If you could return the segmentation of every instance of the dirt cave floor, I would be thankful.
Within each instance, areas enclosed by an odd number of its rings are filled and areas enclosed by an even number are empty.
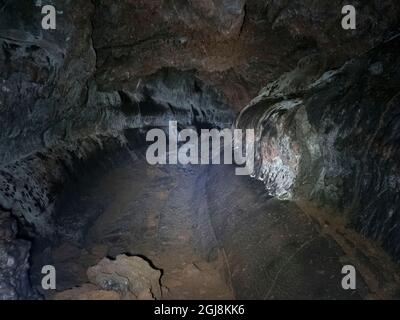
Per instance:
[[[347,240],[343,234],[326,232],[323,228],[331,228],[306,213],[294,202],[279,201],[267,196],[261,183],[246,176],[236,176],[233,166],[222,165],[198,166],[167,165],[163,166],[151,166],[142,158],[130,158],[119,165],[101,170],[93,169],[100,174],[80,177],[70,183],[56,205],[55,216],[58,229],[56,239],[37,239],[33,247],[31,279],[38,288],[41,278],[40,267],[51,263],[57,269],[57,292],[87,283],[86,270],[105,257],[115,257],[120,254],[135,255],[143,257],[163,273],[161,279],[163,299],[354,299],[378,297],[395,297],[399,291],[388,270],[380,269],[382,259],[354,254],[357,250],[357,244],[351,245],[352,250],[346,250]],[[341,289],[342,265],[358,263],[363,267],[358,268],[357,289],[348,291]],[[52,299],[55,293],[51,291],[42,292],[47,299]],[[366,252],[382,254],[371,249]]]

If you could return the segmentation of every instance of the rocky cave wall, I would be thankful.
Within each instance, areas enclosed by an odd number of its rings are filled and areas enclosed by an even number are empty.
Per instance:
[[[0,224],[2,230],[15,223],[9,212],[38,232],[45,234],[52,231],[51,216],[52,204],[64,182],[90,158],[128,143],[123,130],[164,125],[170,119],[178,119],[182,125],[191,125],[224,127],[230,125],[234,113],[242,109],[262,88],[271,83],[241,114],[237,124],[242,127],[254,123],[258,129],[258,177],[264,180],[269,193],[284,198],[310,198],[341,211],[347,210],[354,226],[364,233],[380,241],[395,257],[399,256],[397,215],[398,201],[398,180],[395,109],[398,102],[398,59],[395,55],[398,39],[340,67],[348,60],[371,49],[399,32],[400,7],[396,1],[356,1],[358,26],[356,31],[345,31],[340,27],[342,1],[261,1],[257,0],[149,1],[74,0],[48,1],[57,7],[57,30],[41,30],[41,1],[21,1],[1,0],[0,5],[0,122],[1,204],[5,223]],[[1,232],[1,270],[10,276],[1,279],[1,290],[13,289],[17,298],[32,296],[25,276],[17,277],[19,273],[26,274],[29,242],[16,239],[16,232]],[[5,278],[16,279],[14,283],[8,283]]]
[[[400,224],[398,212],[400,204],[399,142],[400,62],[398,54],[400,47],[400,37],[395,37],[358,58],[351,60],[339,69],[328,71],[315,81],[303,81],[301,87],[296,86],[298,79],[308,67],[306,61],[302,61],[296,69],[268,85],[241,113],[237,120],[237,127],[256,128],[256,168],[253,176],[264,182],[268,193],[281,199],[307,199],[327,209],[345,217],[352,226],[363,234],[375,240],[391,253],[396,259],[400,260]]]

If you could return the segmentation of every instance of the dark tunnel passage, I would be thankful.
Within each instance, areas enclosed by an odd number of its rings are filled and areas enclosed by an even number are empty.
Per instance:
[[[366,297],[369,293],[367,284],[362,280],[358,283],[358,291],[346,292],[339,287],[341,265],[354,260],[334,237],[321,231],[321,226],[311,218],[294,202],[276,200],[265,193],[262,183],[245,176],[236,176],[233,165],[149,165],[144,157],[145,149],[137,143],[144,140],[140,133],[130,131],[129,135],[133,142],[128,149],[123,148],[105,156],[99,156],[79,175],[70,180],[56,203],[53,214],[56,233],[50,238],[38,238],[33,241],[32,256],[32,282],[40,289],[41,267],[46,264],[54,265],[57,270],[57,293],[41,291],[48,299],[72,299],[84,296],[79,289],[67,290],[88,284],[87,269],[106,257],[112,259],[121,254],[144,257],[150,261],[154,267],[162,271],[161,281],[164,299],[285,299],[290,298],[323,299],[357,299]]]
[[[43,28],[42,1],[20,1],[0,0],[0,197],[0,300],[18,299],[49,300],[306,299],[400,299],[400,41],[400,7],[397,1],[365,1],[356,4],[357,29],[346,29],[341,25],[343,1],[271,1],[251,0],[151,1],[73,0],[51,1],[57,19],[54,28]],[[154,158],[165,159],[178,155],[168,147],[176,137],[178,145],[202,152],[214,149],[214,142],[220,142],[216,152],[221,164],[213,163],[215,155],[186,163],[153,163]],[[163,143],[163,138],[148,140],[149,132],[163,134],[168,148],[156,150],[151,161],[148,155],[152,143]],[[202,132],[228,135],[207,138],[208,144],[203,147]],[[245,164],[249,172],[238,174]],[[186,150],[182,158],[190,159]]]

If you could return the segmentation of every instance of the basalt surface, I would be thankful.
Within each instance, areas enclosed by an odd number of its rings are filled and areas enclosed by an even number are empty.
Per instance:
[[[168,282],[173,297],[271,298],[276,297],[339,298],[396,297],[397,284],[396,269],[375,244],[382,246],[396,261],[400,259],[398,139],[399,45],[400,7],[396,1],[354,1],[357,12],[357,30],[342,30],[341,23],[343,1],[335,0],[327,2],[274,0],[192,1],[97,0],[47,1],[57,8],[57,30],[41,29],[41,1],[0,0],[0,221],[0,299],[23,299],[44,297],[36,291],[41,264],[32,265],[32,261],[46,262],[53,252],[42,243],[55,243],[63,248],[55,259],[64,271],[69,257],[84,259],[71,279],[66,272],[61,289],[87,282],[85,271],[108,254],[115,256],[125,253],[122,249],[134,248],[145,232],[141,224],[149,224],[149,237],[158,245],[141,247],[154,260],[164,248],[155,241],[160,233],[168,238],[165,247],[180,253],[182,265],[170,265],[169,251],[158,259],[172,269]],[[180,127],[209,128],[231,127],[235,114],[240,113],[235,126],[256,128],[256,177],[265,183],[249,188],[246,182],[230,178],[226,169],[206,174],[212,185],[200,188],[203,200],[212,191],[226,190],[233,198],[209,198],[213,212],[193,200],[203,168],[181,174],[178,168],[168,172],[177,179],[164,183],[171,187],[175,183],[185,196],[176,191],[153,205],[156,213],[165,209],[157,206],[164,200],[171,213],[176,211],[185,222],[169,234],[156,231],[151,213],[145,220],[139,207],[111,213],[111,217],[125,214],[132,219],[131,230],[137,238],[128,243],[109,238],[110,253],[101,246],[103,239],[91,233],[94,251],[82,246],[88,231],[110,204],[95,205],[109,199],[105,194],[93,196],[86,207],[80,197],[93,179],[139,158],[145,130],[152,127],[165,127],[169,120],[177,120]],[[362,271],[363,283],[353,295],[337,291],[333,276],[343,261],[356,264]],[[374,242],[350,247],[340,234],[346,234],[354,229]],[[177,249],[180,233],[191,227],[195,228],[195,245]],[[330,225],[329,237],[320,237],[316,225],[305,222],[309,216],[323,225]],[[325,268],[311,269],[320,275],[321,282],[314,283],[307,266],[316,259]],[[133,168],[123,171],[134,179],[152,179]],[[189,210],[194,203],[207,215],[194,219]],[[298,201],[285,204],[264,198],[261,194]],[[183,284],[197,278],[198,287],[186,287],[175,279],[183,274]],[[336,258],[330,263],[319,257],[321,252],[331,252]],[[287,271],[287,279],[299,279],[290,293],[290,282],[281,281]],[[75,210],[70,210],[65,200],[75,195]],[[253,212],[255,221],[247,226],[243,217]],[[204,248],[214,248],[210,258],[204,258]],[[231,200],[240,197],[248,200],[248,206]],[[255,259],[271,252],[277,254],[265,259]],[[128,190],[123,190],[122,197],[132,197]],[[131,189],[131,181],[119,185]],[[164,223],[170,226],[174,220],[173,216]],[[266,217],[279,220],[272,225]],[[83,213],[78,220],[73,212]],[[117,174],[110,181],[120,181]],[[269,241],[282,237],[282,242]],[[237,194],[230,190],[237,185]]]
[[[365,235],[375,240],[388,250],[396,259],[400,259],[399,237],[400,233],[399,217],[396,213],[400,207],[399,142],[400,135],[398,116],[400,92],[400,61],[398,55],[400,47],[400,38],[396,37],[356,59],[349,61],[341,68],[324,73],[317,81],[297,81],[308,67],[304,62],[293,71],[286,74],[262,90],[260,95],[251,102],[241,113],[237,120],[237,126],[256,128],[256,162],[255,177],[263,181],[268,193],[281,199],[308,199],[333,210],[347,219],[348,223]]]

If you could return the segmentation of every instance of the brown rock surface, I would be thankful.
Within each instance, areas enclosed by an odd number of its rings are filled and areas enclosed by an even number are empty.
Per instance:
[[[142,258],[135,256],[129,257],[125,255],[118,255],[114,261],[107,258],[102,259],[98,264],[88,269],[87,274],[90,283],[55,294],[54,299],[59,300],[152,300],[161,298],[161,286],[160,284],[161,272],[151,267],[149,263]]]

